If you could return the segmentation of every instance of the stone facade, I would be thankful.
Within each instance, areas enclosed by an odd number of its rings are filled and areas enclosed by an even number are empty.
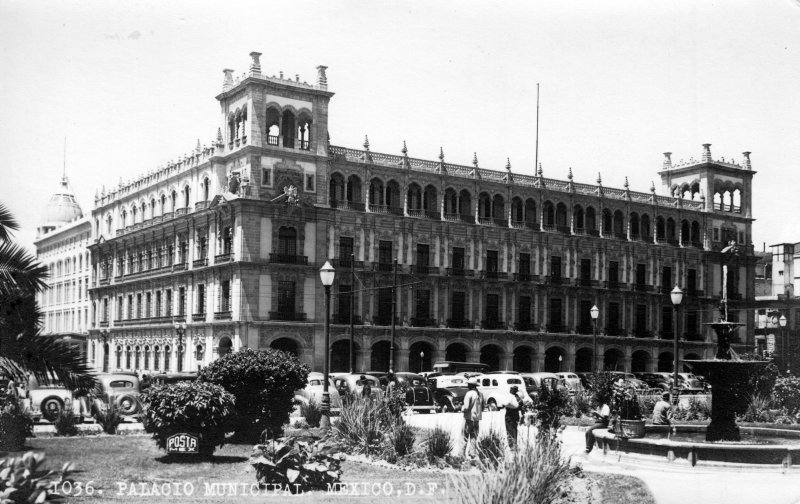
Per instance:
[[[683,357],[711,357],[713,337],[703,324],[714,320],[722,286],[721,250],[731,239],[740,243],[742,253],[728,265],[731,306],[753,297],[754,259],[751,243],[750,193],[753,173],[747,152],[745,164],[713,160],[706,144],[702,160],[673,165],[668,154],[660,174],[667,196],[629,190],[604,187],[600,178],[592,185],[543,177],[541,166],[533,176],[514,173],[509,162],[501,171],[453,164],[410,157],[404,144],[400,155],[371,152],[368,140],[360,150],[328,145],[327,137],[328,91],[325,67],[319,67],[316,85],[262,74],[257,52],[249,73],[236,82],[226,69],[220,101],[222,117],[216,140],[152,173],[98,196],[93,212],[95,243],[90,247],[96,281],[91,292],[94,309],[92,338],[107,342],[108,369],[176,370],[179,352],[182,369],[193,370],[232,349],[275,347],[295,352],[316,370],[324,361],[324,294],[318,270],[329,259],[337,270],[331,298],[331,367],[334,372],[348,369],[351,293],[353,300],[356,371],[388,369],[394,303],[395,369],[428,371],[435,360],[483,361],[496,369],[585,371],[591,369],[593,341],[592,306],[599,307],[597,366],[627,371],[670,370],[672,361],[672,307],[669,294],[676,284],[687,292],[678,315]],[[742,347],[752,346],[752,320],[743,320]]]

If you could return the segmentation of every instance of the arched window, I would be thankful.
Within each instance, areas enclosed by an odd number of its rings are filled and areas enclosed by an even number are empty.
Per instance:
[[[126,346],[126,350],[125,361],[126,365],[125,366],[126,369],[131,369],[132,350],[131,346]]]
[[[575,230],[579,232],[584,231],[585,227],[585,217],[583,208],[579,205],[575,205],[573,212],[573,216]]]
[[[700,232],[700,224],[696,221],[692,221],[691,228],[690,239],[693,245],[697,247],[702,246]]]
[[[210,182],[209,178],[205,178],[203,181],[203,201],[208,201],[209,199]]]
[[[412,212],[421,212],[422,208],[422,191],[419,185],[413,183],[409,185],[407,196],[407,208],[410,215],[416,215]]]
[[[355,175],[351,175],[347,180],[346,193],[346,200],[350,203],[361,203],[361,181],[359,177]]]
[[[690,240],[690,225],[687,220],[683,220],[681,224],[681,242],[684,244],[688,244]]]
[[[150,204],[150,218],[152,218],[156,217],[156,199],[152,197]]]
[[[232,250],[232,229],[229,225],[223,228],[220,238],[220,246],[221,254],[230,254]]]
[[[630,216],[629,225],[630,223],[630,234],[633,239],[639,239],[641,235],[640,224],[640,220],[638,215],[636,212],[632,212]]]
[[[197,344],[195,350],[195,359],[198,364],[204,362],[204,346],[201,344]]]
[[[276,109],[271,107],[267,109],[266,116],[267,144],[277,146],[279,145],[280,127],[279,125],[280,121],[280,112]]]
[[[675,222],[672,218],[668,218],[667,221],[666,226],[667,240],[674,241],[676,240],[676,226]]]
[[[459,213],[462,219],[466,218],[473,222],[474,216],[473,212],[471,208],[471,193],[465,189],[462,189],[459,194]]]
[[[291,111],[287,110],[283,112],[281,123],[281,134],[283,138],[283,147],[290,148],[294,148],[295,144],[295,117]]]
[[[537,216],[537,206],[535,200],[529,197],[525,202],[525,219],[526,226],[535,229],[539,229],[539,222]]]
[[[165,345],[164,350],[164,370],[165,372],[169,372],[171,368],[171,356],[172,354],[171,349],[169,345]]]
[[[607,209],[603,209],[602,216],[603,217],[602,222],[603,226],[602,229],[604,236],[611,236],[613,233],[613,219],[612,214],[610,210],[606,208]]]
[[[135,348],[135,356],[134,365],[135,363],[134,369],[138,370],[140,369],[141,359],[141,349],[138,345]]]
[[[543,219],[545,227],[551,229],[555,226],[555,211],[553,203],[547,200],[543,205]]]
[[[297,253],[297,232],[295,228],[291,227],[280,227],[278,234],[278,254],[286,256],[295,256]]]
[[[160,200],[160,214],[163,215],[166,211],[166,195],[162,193]]]
[[[122,363],[122,355],[123,351],[122,346],[118,345],[115,350],[116,356],[116,367],[117,369],[121,369]]]
[[[174,212],[177,208],[177,192],[173,189],[171,196],[172,201],[171,202],[171,211],[173,211]]]
[[[329,186],[329,195],[331,207],[336,207],[338,202],[345,200],[345,184],[344,177],[339,173],[335,173],[331,175]]]
[[[150,348],[147,344],[144,348],[144,367],[145,371],[150,369]]]
[[[568,225],[568,221],[567,208],[564,203],[559,202],[556,206],[556,224],[563,232]]]
[[[663,217],[657,217],[656,222],[656,236],[657,240],[661,241],[662,240],[666,240],[666,229],[665,222]]]
[[[154,345],[153,358],[153,370],[158,371],[160,367],[160,356],[161,350],[160,346],[156,345],[155,347]]]
[[[479,209],[479,218],[484,219],[490,219],[492,216],[492,202],[489,194],[485,193],[480,193],[478,201]]]
[[[627,238],[625,231],[624,226],[624,218],[623,214],[620,210],[614,211],[614,231],[615,235],[619,238]]]
[[[589,234],[596,234],[597,229],[596,214],[595,210],[592,206],[586,208],[585,217],[586,229]]]
[[[184,188],[183,192],[184,200],[184,207],[188,209],[190,202],[190,189],[188,185]]]
[[[641,235],[644,240],[651,240],[651,235],[650,220],[648,214],[642,214],[640,221],[640,227]]]
[[[297,134],[299,141],[300,149],[305,150],[310,150],[311,144],[311,119],[306,116],[300,116],[298,123]]]

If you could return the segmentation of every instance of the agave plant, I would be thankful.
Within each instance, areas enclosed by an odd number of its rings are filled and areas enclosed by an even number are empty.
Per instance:
[[[13,377],[20,383],[25,382],[27,373],[33,374],[40,383],[48,383],[55,378],[72,390],[90,390],[95,386],[95,381],[79,350],[61,341],[57,337],[39,334],[42,323],[42,313],[36,304],[36,295],[46,289],[47,269],[19,245],[11,242],[11,232],[19,229],[19,225],[6,207],[0,202],[0,374]]]

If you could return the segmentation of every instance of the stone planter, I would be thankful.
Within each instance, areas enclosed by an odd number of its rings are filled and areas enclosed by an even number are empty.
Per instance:
[[[620,433],[622,437],[629,438],[643,438],[645,435],[645,420],[638,420],[620,419],[619,422]]]

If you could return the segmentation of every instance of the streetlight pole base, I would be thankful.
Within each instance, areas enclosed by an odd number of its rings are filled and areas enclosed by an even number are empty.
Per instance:
[[[324,390],[321,408],[320,428],[324,431],[329,431],[331,427],[330,416],[330,393]]]

